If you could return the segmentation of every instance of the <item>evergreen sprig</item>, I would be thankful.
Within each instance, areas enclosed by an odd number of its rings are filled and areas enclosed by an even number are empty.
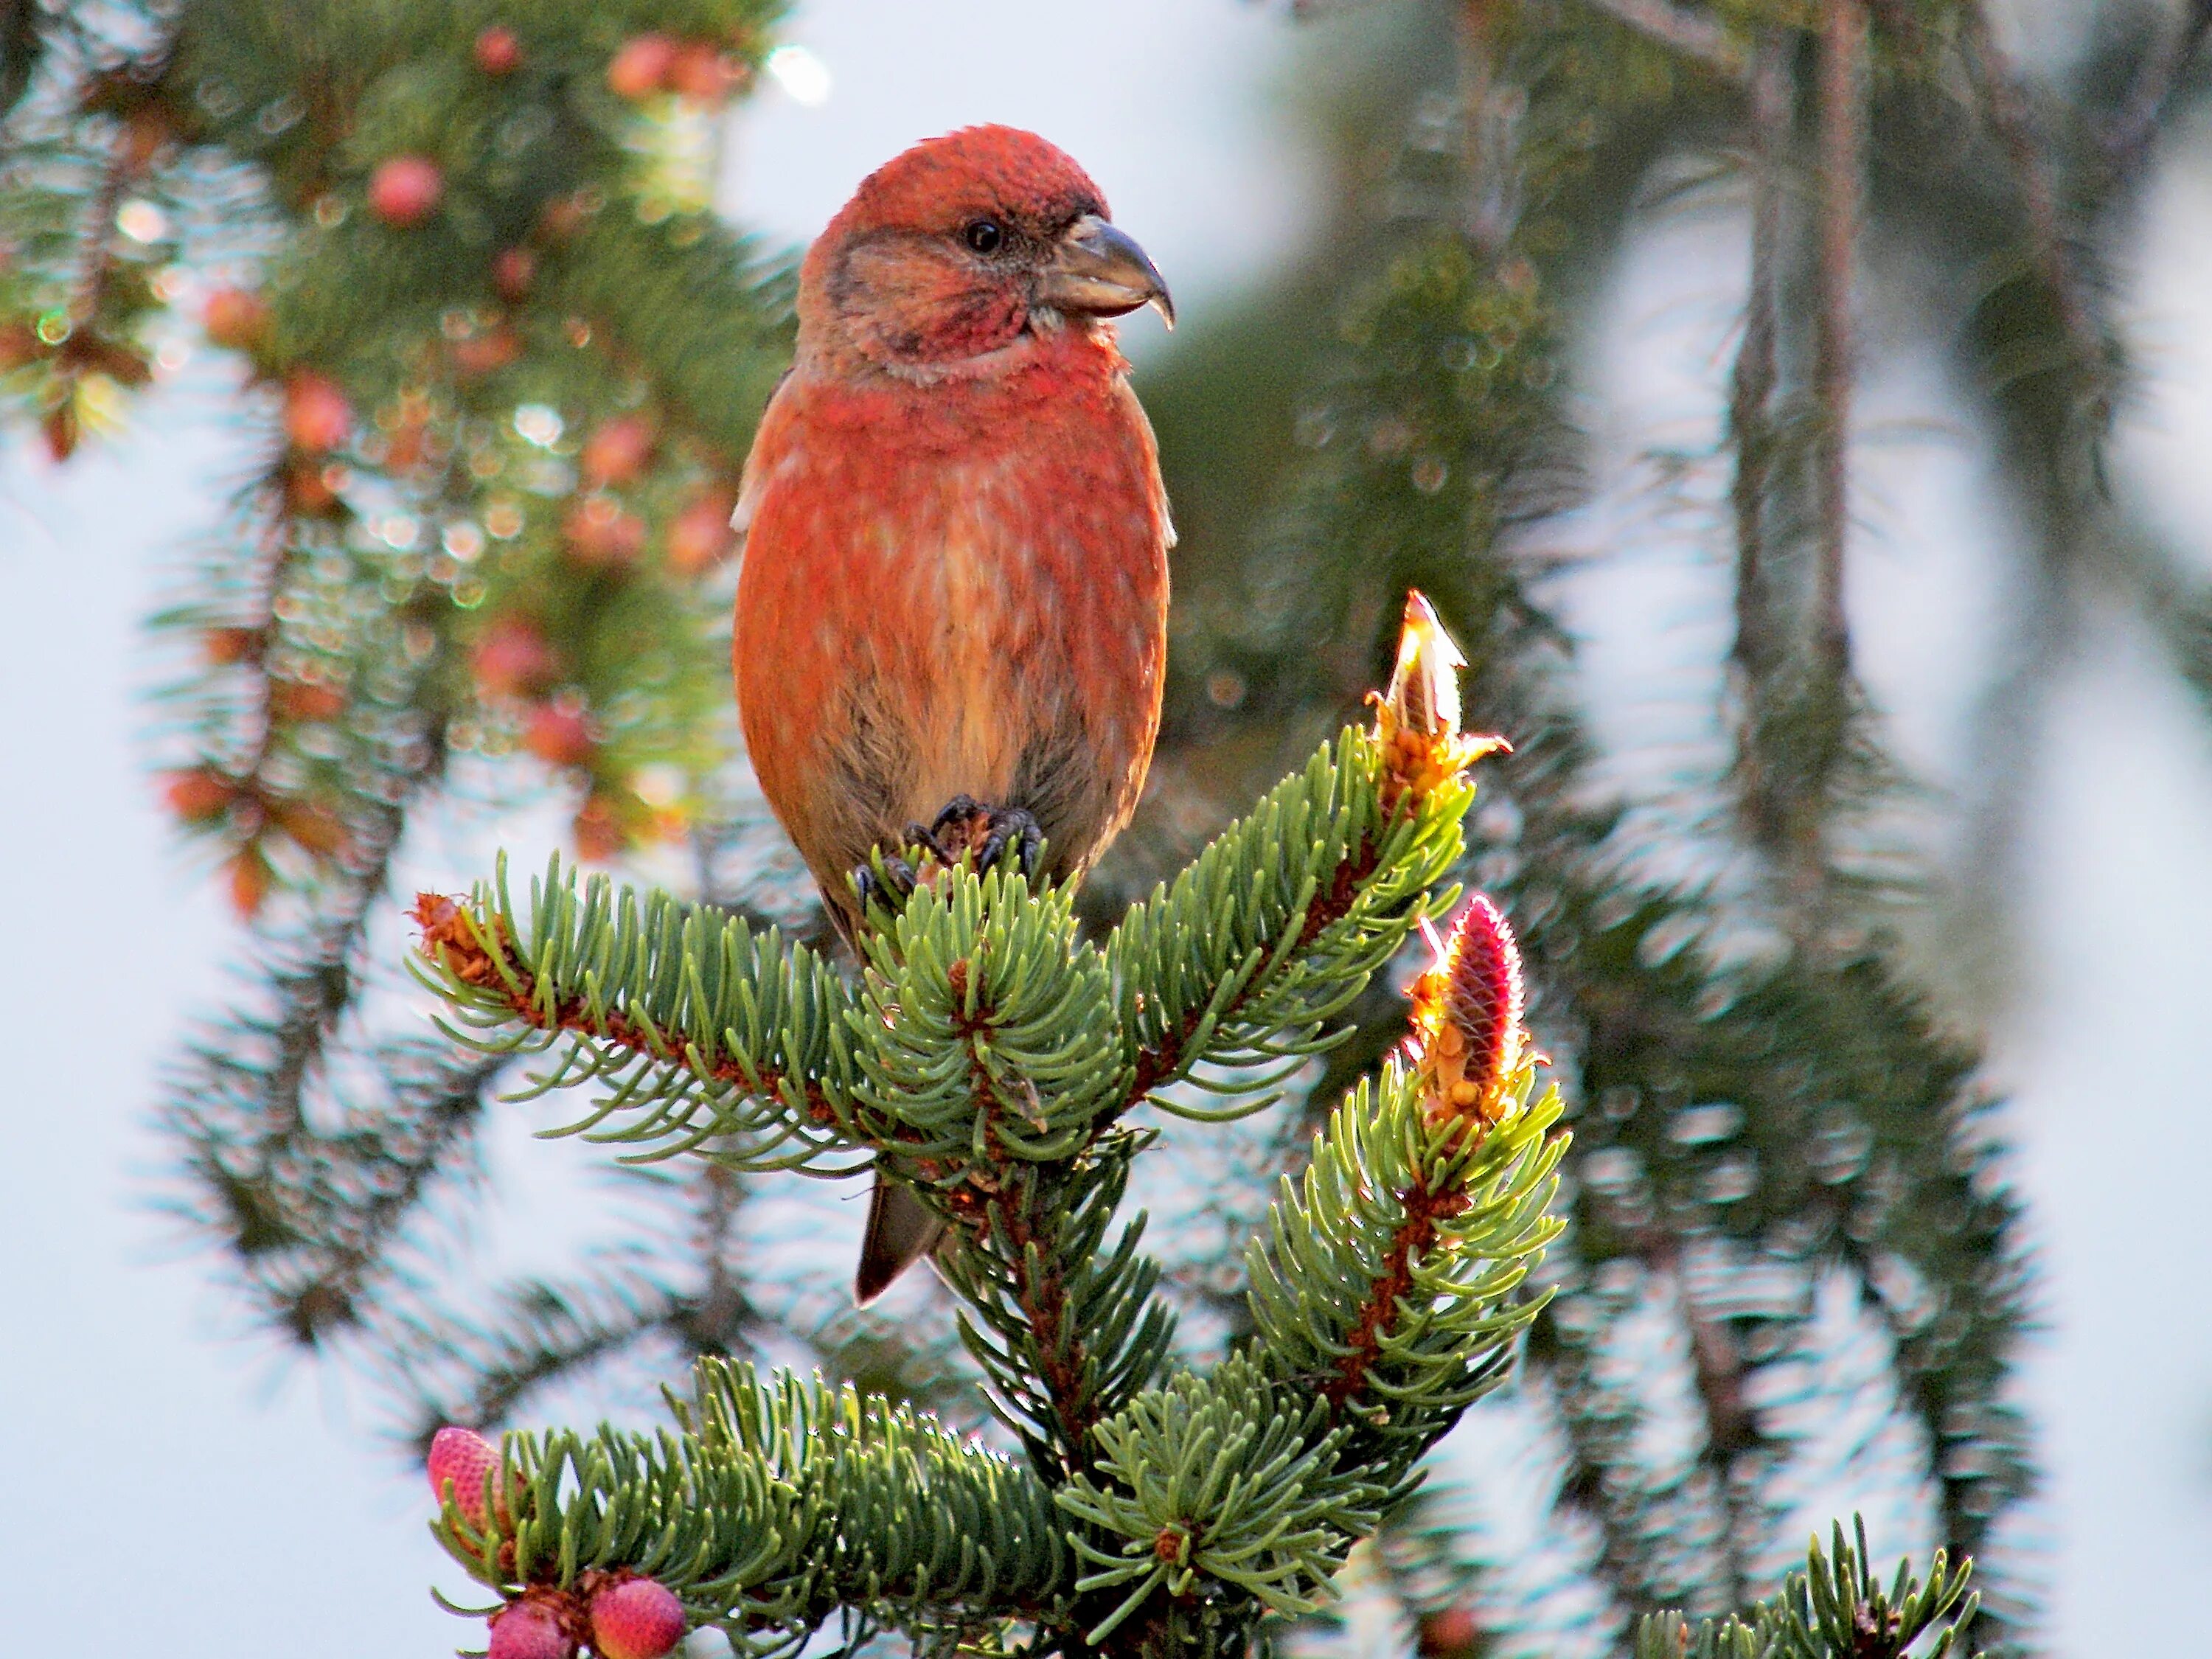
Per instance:
[[[1083,1634],[1089,1644],[1103,1643],[1157,1592],[1175,1604],[1178,1619],[1202,1621],[1253,1602],[1279,1618],[1311,1612],[1332,1600],[1329,1582],[1351,1542],[1372,1531],[1395,1492],[1388,1482],[1364,1476],[1340,1456],[1346,1439],[1326,1400],[1275,1383],[1255,1360],[1238,1355],[1205,1377],[1188,1371],[1139,1396],[1095,1430],[1101,1446],[1095,1479],[1079,1476],[1058,1495],[1062,1509],[1115,1540],[1112,1548],[1078,1534],[1074,1547],[1091,1568],[1075,1583],[1079,1593],[1118,1597],[1104,1617]]]
[[[995,869],[979,879],[964,870],[915,894],[889,928],[867,938],[871,969],[848,1026],[854,1035],[856,1121],[875,1143],[893,1149],[902,1169],[934,1170],[936,1184],[947,1185],[1015,1163],[1048,1163],[1068,1158],[1091,1138],[1098,1118],[1126,1093],[1130,1075],[1116,1032],[1109,961],[1093,945],[1078,939],[1071,896],[1064,890],[1031,896],[1022,878]]]
[[[1563,1224],[1547,1213],[1567,1137],[1550,1133],[1562,1110],[1555,1089],[1532,1101],[1533,1067],[1521,1073],[1504,1121],[1477,1135],[1461,1119],[1431,1120],[1414,1078],[1394,1062],[1372,1083],[1362,1083],[1331,1115],[1301,1182],[1286,1188],[1248,1253],[1249,1297],[1257,1346],[1284,1384],[1316,1390],[1358,1429],[1354,1449],[1381,1479],[1398,1479],[1471,1402],[1504,1381],[1515,1339],[1540,1310],[1543,1301],[1515,1294]]]
[[[1130,1164],[1154,1137],[1119,1120],[1129,1106],[1207,1060],[1298,1057],[1327,1043],[1322,1029],[1438,904],[1433,885],[1460,854],[1468,763],[1496,745],[1461,738],[1437,696],[1457,655],[1420,606],[1374,733],[1347,731],[1097,948],[1079,939],[1069,896],[1005,872],[941,866],[865,934],[858,985],[734,916],[550,872],[520,912],[501,875],[464,902],[423,896],[422,974],[459,1017],[454,1032],[493,1054],[562,1045],[529,1092],[587,1083],[604,1091],[578,1130],[666,1155],[691,1151],[732,1171],[830,1170],[833,1158],[862,1153],[926,1194],[951,1230],[939,1261],[967,1305],[961,1333],[1030,1458],[1029,1486],[1068,1522],[1037,1528],[1014,1510],[980,1533],[967,1492],[1004,1467],[882,1401],[847,1395],[834,1413],[787,1376],[766,1389],[706,1364],[698,1408],[656,1453],[618,1437],[524,1443],[513,1522],[445,1539],[521,1597],[592,1594],[584,1571],[652,1572],[736,1631],[800,1634],[831,1611],[912,1630],[949,1620],[1020,1620],[1087,1644],[1236,1646],[1258,1620],[1317,1607],[1346,1551],[1418,1484],[1413,1460],[1505,1371],[1508,1346],[1536,1310],[1516,1292],[1549,1238],[1559,1099],[1534,1101],[1510,937],[1492,908],[1474,905],[1421,986],[1407,1063],[1351,1097],[1319,1142],[1304,1193],[1285,1192],[1255,1263],[1251,1345],[1211,1373],[1159,1380],[1173,1338],[1136,1217],[1108,1244]],[[807,1584],[776,1578],[777,1540],[819,1529]],[[838,1435],[900,1449],[840,1461]],[[797,1519],[769,1511],[791,1486]]]
[[[1840,1522],[1833,1526],[1832,1550],[1825,1555],[1817,1537],[1809,1545],[1806,1568],[1790,1574],[1779,1595],[1737,1617],[1688,1626],[1679,1613],[1665,1612],[1639,1620],[1635,1637],[1635,1659],[1899,1659],[1916,1650],[1923,1659],[1942,1659],[1962,1642],[1979,1607],[1979,1596],[1966,1592],[1972,1564],[1962,1561],[1954,1571],[1943,1552],[1936,1553],[1924,1585],[1904,1559],[1887,1589],[1873,1575],[1863,1517],[1853,1516],[1853,1536],[1847,1540]],[[1934,1641],[1916,1647],[1933,1632]]]
[[[841,1147],[830,1128],[841,1113],[849,1117],[858,1073],[851,1047],[853,996],[832,968],[804,943],[786,950],[781,936],[708,905],[684,904],[658,890],[641,896],[598,875],[580,883],[554,858],[543,880],[533,879],[526,920],[508,894],[504,868],[464,907],[427,896],[417,908],[428,949],[416,971],[446,998],[460,1024],[447,1029],[459,1041],[497,1054],[560,1047],[553,1065],[533,1079],[529,1094],[595,1082],[610,1090],[583,1118],[555,1132],[652,1147],[631,1158],[666,1158],[714,1142],[716,1159],[734,1169],[822,1169]]]
[[[966,1304],[957,1323],[963,1346],[981,1367],[993,1413],[1015,1432],[1037,1466],[1071,1473],[1088,1466],[1091,1430],[1158,1375],[1172,1352],[1176,1324],[1174,1312],[1154,1294],[1160,1278],[1158,1264],[1138,1250],[1146,1226],[1141,1214],[1125,1224],[1111,1249],[1106,1243],[1127,1181],[1127,1152],[1142,1143],[1127,1137],[1065,1172],[1018,1169],[988,1215],[988,1247],[969,1248],[960,1233],[936,1258],[946,1280]]]
[[[1370,737],[1350,727],[1244,818],[1217,837],[1184,872],[1129,911],[1107,945],[1141,1093],[1192,1077],[1203,1066],[1291,1065],[1328,1044],[1320,1027],[1344,1010],[1421,919],[1449,904],[1451,896],[1427,896],[1450,869],[1461,847],[1459,823],[1472,799],[1472,788],[1455,780],[1395,818],[1383,812]]]
[[[1065,1160],[1140,1098],[1186,1115],[1199,1109],[1161,1097],[1200,1066],[1296,1061],[1330,1041],[1320,1030],[1452,895],[1431,890],[1461,853],[1458,825],[1473,793],[1456,780],[1385,816],[1373,738],[1352,728],[1212,842],[1188,872],[1135,909],[1100,948],[1080,940],[1068,896],[955,867],[869,941],[869,969],[855,994],[817,954],[714,908],[562,874],[556,860],[520,909],[501,872],[463,903],[427,899],[425,975],[456,1011],[455,1037],[493,1054],[562,1048],[538,1090],[595,1082],[608,1091],[566,1131],[653,1149],[632,1157],[665,1157],[708,1146],[732,1169],[804,1168],[832,1174],[838,1138],[893,1155],[908,1174],[953,1186],[967,1167]]]
[[[1017,1464],[944,1430],[908,1407],[784,1374],[763,1382],[750,1365],[703,1359],[696,1369],[694,1397],[670,1401],[678,1427],[651,1435],[611,1431],[508,1435],[480,1493],[451,1494],[434,1528],[446,1547],[479,1582],[503,1592],[583,1590],[617,1568],[650,1575],[682,1598],[696,1623],[721,1627],[742,1652],[767,1653],[793,1650],[832,1611],[842,1608],[898,1629],[957,1625],[972,1612],[1002,1617],[1048,1610],[1065,1574],[1068,1551],[1048,1491]]]

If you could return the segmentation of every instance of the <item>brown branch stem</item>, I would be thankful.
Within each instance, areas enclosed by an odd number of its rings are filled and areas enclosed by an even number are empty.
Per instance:
[[[1412,1291],[1414,1259],[1434,1248],[1440,1223],[1464,1212],[1470,1204],[1467,1193],[1457,1188],[1431,1188],[1418,1173],[1413,1184],[1399,1196],[1405,1212],[1385,1253],[1383,1269],[1372,1282],[1355,1316],[1347,1340],[1348,1352],[1338,1363],[1336,1372],[1322,1387],[1322,1393],[1337,1410],[1364,1392],[1383,1343],[1397,1327],[1401,1300]]]
[[[817,1084],[766,1067],[754,1066],[750,1072],[727,1056],[702,1068],[667,1052],[635,1021],[617,1011],[594,1019],[584,998],[575,995],[556,1003],[550,1012],[540,1006],[533,975],[512,959],[512,945],[502,939],[497,956],[478,935],[476,924],[460,902],[428,892],[419,896],[414,915],[422,931],[421,952],[462,982],[499,995],[515,1020],[535,1030],[580,1036],[656,1061],[678,1065],[705,1080],[735,1085],[757,1095],[775,1095],[787,1083],[798,1088],[811,1121],[823,1125],[841,1121]]]
[[[1985,5],[1978,0],[1964,9],[1962,40],[1985,117],[2014,174],[2027,221],[2032,251],[2075,356],[2089,374],[2100,372],[2104,351],[2064,237],[2056,190],[2039,150],[2022,88],[1995,38]],[[2212,16],[2212,0],[2203,0],[2209,16]]]
[[[2212,32],[2212,0],[2192,0],[2179,27],[2163,37],[2142,58],[2122,112],[2104,137],[2106,163],[2114,177],[2124,180],[2135,177],[2147,157],[2174,94],[2197,54]]]
[[[1864,210],[1863,156],[1866,141],[1867,18],[1862,0],[1823,0],[1818,58],[1819,106],[1818,179],[1820,213],[1814,378],[1818,416],[1814,436],[1817,559],[1814,582],[1814,649],[1827,684],[1840,689],[1850,672],[1850,637],[1844,607],[1845,555],[1849,525],[1849,442],[1854,379],[1853,292],[1856,249]]]
[[[1014,1247],[1009,1266],[1014,1284],[1016,1302],[1029,1326],[1035,1344],[1037,1371],[1045,1386],[1061,1437],[1068,1475],[1090,1466],[1090,1434],[1098,1420],[1095,1398],[1083,1387],[1088,1354],[1082,1336],[1066,1331],[1066,1288],[1059,1273],[1049,1266],[1054,1254],[1050,1212],[1042,1217],[1018,1211],[1008,1215],[1008,1232]],[[1032,1279],[1029,1271],[1029,1245],[1036,1244],[1038,1260],[1048,1264],[1041,1278]],[[1024,1191],[1033,1201],[1036,1189],[1030,1185]]]
[[[113,270],[112,252],[117,231],[114,221],[125,188],[137,169],[134,158],[131,133],[126,129],[118,138],[88,208],[82,257],[68,305],[69,316],[75,326],[86,326],[97,316]]]
[[[1613,21],[1650,40],[1697,63],[1725,80],[1741,83],[1752,75],[1752,65],[1740,43],[1716,19],[1667,0],[1581,0],[1586,8]]]
[[[1785,653],[1776,631],[1766,538],[1769,500],[1774,483],[1778,441],[1772,404],[1778,380],[1778,316],[1784,204],[1783,175],[1790,141],[1790,93],[1785,44],[1776,32],[1765,31],[1756,46],[1751,92],[1749,267],[1742,331],[1731,375],[1729,428],[1735,464],[1730,492],[1736,543],[1735,636],[1730,654],[1746,693],[1744,747],[1752,747],[1750,732],[1774,672]]]

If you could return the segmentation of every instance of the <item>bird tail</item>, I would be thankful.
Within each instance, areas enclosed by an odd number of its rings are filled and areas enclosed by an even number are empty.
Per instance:
[[[912,1265],[933,1249],[944,1231],[944,1221],[904,1185],[878,1171],[875,1174],[862,1246],[855,1273],[854,1292],[856,1305],[865,1307],[878,1298]],[[836,933],[856,965],[866,960],[859,939],[860,921],[849,906],[849,896],[833,894],[826,885],[822,890],[824,908]]]
[[[866,1306],[878,1297],[913,1263],[931,1250],[943,1231],[944,1223],[908,1188],[878,1171],[875,1176],[865,1236],[855,1275],[854,1295],[856,1305]]]

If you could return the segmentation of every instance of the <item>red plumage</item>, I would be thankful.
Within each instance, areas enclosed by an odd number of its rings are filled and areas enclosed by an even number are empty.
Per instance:
[[[1109,223],[1103,196],[1071,158],[1033,134],[981,126],[919,144],[872,174],[813,245],[801,270],[798,357],[766,412],[749,460],[735,521],[744,532],[733,659],[744,735],[763,791],[833,904],[854,919],[850,872],[958,797],[1031,814],[1047,841],[1045,875],[1079,876],[1127,821],[1140,791],[1157,730],[1164,659],[1170,526],[1153,440],[1107,319],[1168,296],[1142,251]]]

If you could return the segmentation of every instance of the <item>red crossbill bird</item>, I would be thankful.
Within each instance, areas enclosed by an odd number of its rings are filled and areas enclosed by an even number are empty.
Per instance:
[[[869,176],[810,248],[799,274],[796,362],[763,414],[732,521],[744,536],[732,653],[744,733],[763,794],[811,868],[847,939],[862,924],[870,855],[933,835],[949,856],[1018,857],[1032,875],[1071,881],[1086,870],[1132,814],[1148,766],[1160,716],[1171,530],[1152,432],[1129,384],[1111,319],[1151,304],[1172,325],[1167,286],[1137,243],[1111,223],[1101,191],[1068,155],[1032,133],[981,125],[917,144]],[[917,1197],[878,1174],[854,1294],[867,1303],[934,1243],[938,1224]]]

